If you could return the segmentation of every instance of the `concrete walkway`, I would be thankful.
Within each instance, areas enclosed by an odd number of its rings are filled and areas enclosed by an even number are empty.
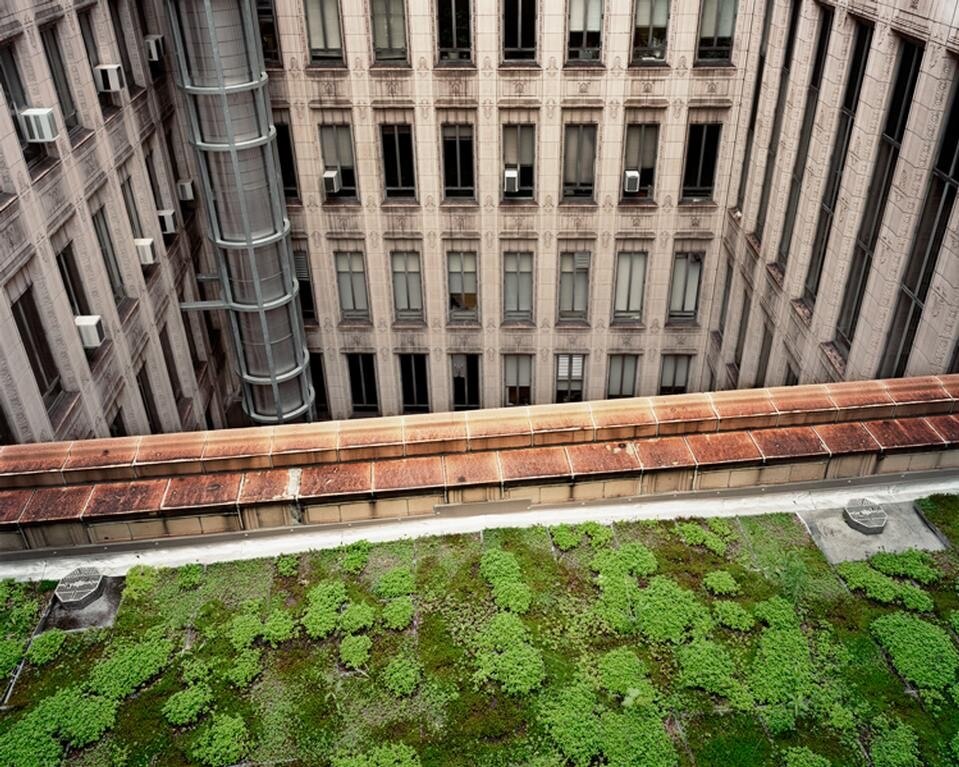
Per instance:
[[[141,542],[111,546],[91,546],[31,556],[30,551],[1,557],[0,577],[23,580],[58,579],[80,565],[94,567],[109,575],[122,575],[135,565],[173,567],[193,562],[209,563],[267,557],[335,547],[362,539],[376,542],[450,534],[474,533],[484,529],[595,521],[603,523],[632,520],[720,516],[741,516],[783,512],[797,513],[841,508],[851,499],[865,497],[882,504],[903,503],[935,493],[959,493],[959,471],[868,478],[837,483],[804,483],[785,487],[765,488],[600,502],[584,502],[517,510],[514,504],[497,512],[496,504],[478,505],[453,513],[448,511],[422,518],[378,521],[323,528],[287,528],[187,539]]]

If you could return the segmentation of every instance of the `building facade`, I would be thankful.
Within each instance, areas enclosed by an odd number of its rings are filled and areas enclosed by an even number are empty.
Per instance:
[[[250,0],[264,55],[317,416],[339,418],[954,371],[959,321],[959,12],[949,0],[816,2],[812,0],[503,0],[487,3],[464,0]],[[40,161],[20,138],[11,108],[0,117],[4,235],[0,313],[4,385],[0,397],[17,440],[106,434],[118,402],[131,431],[151,428],[136,372],[147,369],[159,430],[220,425],[237,389],[219,314],[179,312],[175,301],[218,298],[202,217],[191,217],[208,201],[179,202],[177,181],[197,180],[196,159],[185,142],[183,95],[173,95],[170,18],[162,5],[124,0],[53,4],[21,2],[0,21],[5,81],[13,60],[22,85],[4,83],[8,106],[54,106],[61,135]],[[120,386],[96,383],[97,352],[84,352],[74,325],[68,270],[56,260],[68,241],[104,324]],[[48,338],[49,355],[78,405],[73,427],[58,425],[48,378],[31,328],[39,323]],[[131,342],[102,230],[123,242],[115,251],[124,289],[135,293],[145,341]],[[118,93],[97,93],[83,19],[89,14],[98,58],[131,73]],[[132,239],[153,238],[159,266],[141,268]],[[63,69],[41,51],[54,28],[72,68]],[[62,83],[71,88],[78,124],[92,135],[71,139]],[[143,37],[162,33],[168,50],[153,63]],[[17,300],[24,284],[35,285],[36,320]],[[162,235],[160,210],[175,210],[176,234]],[[141,234],[122,205],[130,197],[142,214]]]

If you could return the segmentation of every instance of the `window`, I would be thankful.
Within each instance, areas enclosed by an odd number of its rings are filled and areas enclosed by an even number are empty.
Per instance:
[[[582,402],[583,394],[583,384],[584,354],[557,354],[556,359],[556,403]]]
[[[504,198],[532,198],[534,194],[535,180],[535,126],[513,124],[503,126],[504,194]]]
[[[796,386],[799,382],[799,376],[795,369],[791,364],[787,362],[786,367],[786,371],[784,379],[784,386]]]
[[[704,253],[676,253],[674,260],[668,317],[669,322],[695,321],[698,307],[698,298]]]
[[[559,321],[586,321],[588,309],[590,252],[579,251],[560,253],[559,309],[558,316]]]
[[[372,18],[374,53],[377,61],[400,60],[405,61],[407,57],[405,34],[405,15],[404,0],[372,0]]]
[[[718,331],[721,336],[725,334],[725,326],[731,289],[733,274],[733,265],[732,261],[727,261],[724,282],[723,291],[721,300],[718,327]]]
[[[833,18],[833,10],[826,5],[819,5],[820,20],[812,71],[808,86],[794,164],[790,180],[790,188],[786,206],[782,233],[777,252],[776,263],[784,273],[788,260],[812,133],[817,108]]]
[[[634,63],[662,62],[665,58],[667,42],[667,29],[669,9],[669,0],[636,0],[635,11],[635,19],[632,54]]]
[[[338,0],[306,0],[306,11],[311,63],[341,62],[343,57],[340,27]],[[384,3],[374,1],[374,20],[376,20],[377,8]],[[400,22],[402,25],[402,2],[400,2]],[[403,33],[401,29],[400,35],[402,40]]]
[[[472,198],[474,194],[473,143],[473,127],[468,125],[443,125],[442,130],[443,164],[444,176],[444,193],[446,197],[461,197]]]
[[[144,6],[144,2],[133,2],[134,20],[136,24],[135,37],[140,40],[144,40],[148,33]],[[154,81],[161,77],[165,72],[165,67],[161,56],[161,60],[157,62],[147,62],[148,67],[151,77]]]
[[[132,186],[132,176],[127,176],[121,184],[121,192],[126,212],[134,238],[144,238],[142,226],[136,205],[135,195]]]
[[[897,71],[887,108],[885,125],[880,136],[877,158],[868,190],[847,279],[834,338],[834,345],[844,356],[849,354],[857,325],[875,250],[906,127],[924,50],[919,44],[902,40]]]
[[[0,407],[0,445],[16,444],[16,438],[12,430],[4,407]]]
[[[411,126],[405,125],[382,125],[381,130],[385,179],[385,193],[387,198],[415,197],[415,180],[413,150]]]
[[[736,13],[736,0],[702,0],[698,51],[697,52],[697,63],[712,64],[718,62],[731,62],[732,54],[733,36]]]
[[[810,311],[815,305],[820,285],[825,258],[849,147],[867,62],[872,34],[872,27],[858,19],[855,23],[854,49],[850,57],[848,74],[835,137],[819,211],[811,256],[803,289],[802,299]]]
[[[256,10],[259,32],[265,64],[269,66],[282,67],[282,61],[275,9],[273,0],[256,0]],[[306,8],[309,15],[309,1]]]
[[[533,316],[533,276],[532,272],[533,262],[533,254],[529,252],[507,252],[503,254],[504,272],[504,322],[532,322]]]
[[[284,195],[289,200],[299,198],[295,159],[290,128],[286,122],[275,122],[277,149],[283,186]]]
[[[347,359],[353,411],[357,415],[373,415],[378,414],[379,410],[376,386],[375,361],[375,355],[370,353],[353,353],[346,355]]]
[[[122,409],[118,408],[116,413],[109,426],[109,435],[114,438],[127,436],[127,432],[123,418]]]
[[[152,150],[145,153],[144,157],[144,161],[148,179],[156,208],[159,210],[163,209],[163,199],[156,167],[154,154]]]
[[[758,111],[766,60],[769,32],[773,13],[775,6],[775,2],[767,2],[764,9],[763,22],[759,45],[758,60],[754,82],[743,161],[741,166],[739,184],[737,195],[736,209],[742,211],[750,165],[752,160],[752,154]]]
[[[658,124],[635,124],[627,126],[624,165],[623,198],[629,200],[652,198],[658,142]]]
[[[523,406],[531,404],[531,390],[532,356],[523,354],[509,354],[504,356],[505,406]]]
[[[295,276],[297,280],[301,313],[305,324],[317,324],[317,319],[315,301],[312,285],[310,258],[304,242],[294,245],[293,256]]]
[[[712,199],[715,174],[722,125],[714,123],[693,124],[689,126],[682,194],[683,200],[707,200]]]
[[[121,19],[120,6],[120,0],[107,0],[109,14],[120,57],[124,79],[132,91],[137,85],[132,66],[126,34],[127,28]]]
[[[77,16],[92,78],[93,69],[100,64],[95,35],[92,16],[93,8],[78,12]],[[113,95],[96,90],[101,109],[105,111],[114,107]]]
[[[314,397],[313,406],[315,415],[318,419],[327,420],[330,418],[327,389],[325,381],[325,376],[323,355],[319,353],[314,353],[310,352],[310,365],[311,379],[314,392]]]
[[[363,255],[359,252],[336,252],[334,256],[336,267],[338,289],[343,320],[370,320],[366,286]]]
[[[103,207],[102,205],[93,215],[92,220],[99,246],[111,287],[115,302],[119,304],[126,296],[126,292]]]
[[[43,325],[33,295],[32,285],[12,304],[12,312],[32,371],[47,410],[51,410],[63,392],[60,374],[47,340]]]
[[[17,116],[18,112],[29,107],[17,64],[14,57],[12,44],[0,48],[0,84],[10,110],[10,114],[24,157],[29,168],[35,168],[47,158],[45,144],[28,142],[21,128],[20,122]]]
[[[169,380],[174,397],[176,401],[180,400],[183,394],[181,382],[177,369],[176,362],[170,342],[168,332],[168,326],[164,326],[159,333],[160,344]]]
[[[427,375],[427,354],[399,354],[400,365],[403,413],[423,413],[430,411]]]
[[[327,199],[336,198],[357,198],[357,189],[352,144],[351,127],[347,125],[326,125],[319,128],[321,149],[325,172],[334,171],[338,173],[335,189],[327,188],[325,191]]]
[[[666,354],[663,358],[659,393],[663,395],[684,393],[687,391],[689,370],[692,355]]]
[[[602,5],[602,0],[569,0],[568,60],[573,61],[599,61],[601,53]]]
[[[438,53],[440,61],[469,61],[471,56],[470,8],[469,0],[438,0],[438,35],[439,49]]]
[[[536,56],[536,0],[503,0],[504,15],[503,26],[503,59],[507,61],[516,60],[533,60]]]
[[[751,296],[748,290],[744,290],[741,309],[740,320],[734,354],[734,362],[737,369],[741,368],[748,328],[749,314],[751,302]]]
[[[395,316],[398,322],[407,321],[423,321],[423,308],[419,254],[410,252],[395,252],[391,254]]]
[[[41,32],[41,37],[46,58],[52,77],[63,121],[67,130],[71,131],[79,127],[79,122],[76,107],[63,61],[56,26],[47,26]]]
[[[945,116],[945,127],[940,137],[934,167],[928,183],[919,219],[899,287],[897,301],[877,377],[898,377],[904,374],[922,314],[929,289],[959,190],[959,75],[953,81],[952,105]]]
[[[150,432],[154,434],[162,432],[162,427],[156,407],[146,365],[144,362],[137,374],[136,378],[138,388],[145,411]]]
[[[609,359],[609,368],[607,390],[607,399],[625,398],[635,396],[638,364],[638,355],[632,354],[610,354]]]
[[[596,145],[596,126],[592,124],[569,124],[565,126],[563,193],[564,198],[585,198],[592,199],[594,183],[594,168]]]
[[[478,294],[477,271],[477,257],[475,252],[449,252],[448,257],[449,320],[474,321],[478,320]]]
[[[480,354],[452,354],[451,359],[451,367],[454,410],[468,410],[477,409],[481,406],[479,376]]]
[[[614,321],[640,321],[642,317],[645,276],[647,256],[645,252],[624,252],[617,253],[613,317]]]
[[[768,323],[764,323],[759,358],[756,375],[754,381],[754,388],[760,388],[765,386],[772,341],[772,331]]]
[[[78,316],[91,314],[81,277],[77,267],[75,255],[73,251],[72,243],[67,243],[56,255],[58,269],[73,315]]]

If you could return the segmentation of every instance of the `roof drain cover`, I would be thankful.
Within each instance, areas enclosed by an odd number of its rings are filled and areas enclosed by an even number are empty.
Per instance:
[[[55,596],[66,610],[79,610],[91,604],[103,593],[104,585],[104,579],[101,573],[94,568],[88,567],[82,567],[74,570],[61,579],[55,591]]]
[[[866,535],[876,535],[884,531],[888,518],[887,513],[877,504],[867,499],[852,499],[845,507],[843,511],[843,518],[850,527]]]

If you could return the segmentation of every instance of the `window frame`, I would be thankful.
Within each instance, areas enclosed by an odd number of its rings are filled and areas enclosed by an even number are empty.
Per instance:
[[[269,68],[283,68],[283,62],[282,49],[277,21],[275,4],[274,0],[255,0],[255,11],[257,22],[257,29],[260,36],[265,66]],[[305,0],[305,11],[308,7],[309,0]],[[266,42],[270,40],[274,41],[271,45]],[[272,26],[272,35],[268,28]],[[307,33],[309,46],[309,31]],[[271,55],[274,50],[276,55]],[[266,26],[267,31],[263,31]]]
[[[590,303],[590,273],[592,266],[592,252],[585,250],[560,251],[557,305],[557,323],[588,323]],[[579,297],[584,299],[580,309],[577,304],[577,288],[580,288]],[[565,307],[564,293],[569,293],[569,305]],[[581,287],[580,282],[585,282],[585,288]],[[582,266],[585,259],[586,265]]]
[[[385,201],[396,200],[415,200],[417,195],[416,174],[416,156],[413,126],[409,123],[380,123],[380,131],[384,187],[384,197]],[[387,158],[387,142],[390,138],[393,142],[396,164],[394,171],[399,184],[393,186],[389,185],[389,172]],[[404,179],[401,144],[401,136],[407,136],[409,142],[411,179]],[[403,184],[403,180],[409,180],[410,184]]]
[[[473,3],[469,0],[436,0],[437,62],[439,66],[445,66],[468,65],[473,63]],[[466,3],[466,46],[457,45],[458,32],[463,31],[457,29],[457,15],[458,5]],[[452,24],[452,45],[448,46],[442,45],[447,26],[441,16],[443,5],[448,3],[451,7],[449,18]]]
[[[401,409],[403,414],[431,413],[429,377],[429,354],[420,352],[404,353],[397,354],[400,375]],[[426,401],[419,401],[424,394]],[[407,394],[413,394],[409,402]],[[408,370],[411,380],[406,379]]]
[[[0,89],[5,97],[15,133],[19,140],[20,148],[28,169],[32,173],[42,168],[50,156],[46,144],[28,142],[22,129],[18,115],[20,111],[30,107],[16,55],[16,41],[9,41],[0,47]]]
[[[504,407],[519,407],[532,405],[533,400],[533,386],[534,364],[533,355],[520,353],[503,354]],[[515,383],[510,382],[510,372],[511,362],[515,367]],[[524,386],[521,379],[522,372],[528,372],[528,379]],[[511,401],[511,389],[515,390],[515,401]],[[524,388],[526,396],[524,400],[522,396]],[[527,371],[522,370],[523,366],[528,367]]]
[[[642,324],[645,307],[645,289],[649,258],[648,251],[628,249],[621,249],[616,252],[614,271],[611,322],[615,324]],[[622,275],[622,262],[624,257],[630,257],[628,272],[628,286],[626,290],[626,309],[619,309],[620,292],[619,288]],[[635,269],[635,256],[641,260],[641,278],[639,286],[638,308],[634,309],[629,308],[632,302],[634,284],[633,273]]]
[[[505,170],[515,167],[517,171],[518,188],[516,192],[507,192],[505,188],[505,180],[501,186],[503,200],[534,200],[536,189],[536,160],[537,148],[535,123],[507,123],[502,126],[501,134],[502,146],[502,168],[505,179]],[[516,152],[517,162],[513,164],[508,162],[507,153],[508,149],[506,137],[508,132],[515,131]],[[529,132],[532,136],[531,146],[532,152],[531,162],[523,163],[524,143],[523,136]],[[529,183],[523,184],[524,168],[528,169]]]
[[[425,322],[425,308],[422,267],[420,253],[410,250],[398,250],[389,252],[390,262],[391,288],[394,310],[394,322],[399,323],[420,323]],[[419,304],[418,308],[414,308],[414,295]],[[398,271],[397,266],[401,260],[403,269]],[[405,300],[401,302],[401,293],[405,293]],[[401,278],[403,285],[403,292],[400,288]],[[411,264],[415,265],[415,269],[410,269]],[[405,307],[400,306],[405,303]]]
[[[408,65],[409,59],[409,50],[407,9],[405,0],[370,0],[370,40],[372,47],[372,57],[374,64],[386,66]],[[403,38],[403,48],[377,48],[376,11],[377,2],[382,2],[384,6],[399,2],[402,6]],[[387,33],[391,43],[393,39],[392,21],[393,15],[384,7],[386,11]]]
[[[585,390],[586,353],[562,352],[555,355],[554,375],[555,403],[560,404],[564,403],[583,402]],[[579,376],[574,375],[577,361],[579,368]],[[565,360],[566,376],[562,375]],[[578,388],[574,387],[578,382]]]
[[[681,394],[687,393],[689,389],[689,376],[692,365],[692,361],[695,355],[680,353],[663,353],[661,362],[659,387],[658,391],[660,395]],[[667,365],[671,359],[673,368],[670,386],[665,386]],[[680,387],[676,385],[676,373],[680,366],[683,368],[683,383]]]
[[[674,253],[670,279],[667,308],[667,324],[693,324],[697,322],[700,303],[703,276],[705,269],[705,252],[683,250]],[[682,278],[684,287],[682,294],[680,307],[675,306],[674,302],[680,262],[685,262]],[[699,267],[697,271],[694,288],[693,307],[689,309],[690,277],[689,263],[698,263]]]
[[[634,0],[632,14],[632,29],[630,51],[632,66],[662,66],[666,64],[666,56],[668,49],[669,21],[670,11],[670,0]],[[660,5],[665,6],[665,22],[663,28],[662,45],[649,45],[641,46],[637,44],[640,32],[639,15],[640,5],[644,2],[648,3],[649,12],[649,21],[646,27],[647,40],[654,40],[654,30],[659,29],[655,24],[655,16],[656,6]],[[653,52],[652,55],[643,55],[643,52]]]
[[[332,193],[323,192],[325,201],[330,202],[334,200],[346,200],[359,201],[358,183],[352,125],[348,123],[318,124],[320,148],[324,171],[334,169],[340,173],[341,187],[340,192]],[[347,132],[350,165],[344,164],[339,152],[343,145],[341,135],[343,131]],[[343,184],[344,174],[344,168],[348,168],[352,178],[352,185]],[[332,136],[332,147],[328,144],[324,134]],[[335,148],[330,153],[326,152],[327,148]],[[331,164],[331,160],[335,160],[335,164]]]
[[[464,123],[450,124],[445,123],[440,126],[443,194],[445,200],[461,201],[476,200],[476,170],[475,131],[473,125]],[[451,168],[448,159],[448,141],[454,145],[456,168]],[[463,162],[464,144],[468,146],[469,162]],[[466,184],[467,180],[472,183]],[[463,177],[468,175],[468,179]]]
[[[69,241],[57,251],[55,255],[59,274],[72,312],[75,317],[92,314],[88,298],[76,260],[76,255],[73,249],[73,242]]]
[[[44,52],[44,57],[53,82],[62,121],[68,135],[75,135],[82,127],[79,120],[79,115],[68,72],[65,66],[62,55],[58,21],[40,28],[41,46]]]
[[[308,49],[309,53],[309,66],[317,67],[330,66],[342,66],[345,61],[345,49],[343,35],[342,13],[339,0],[304,0],[304,6]],[[318,22],[321,27],[324,38],[325,47],[314,47],[311,33],[313,14],[310,9],[312,5],[316,5],[318,13]],[[324,4],[329,4],[335,12],[335,33],[337,37],[338,47],[329,46],[331,30],[328,24],[329,20],[324,12]]]
[[[688,126],[681,185],[680,203],[697,202],[714,202],[716,175],[719,166],[722,144],[723,122],[690,122]],[[696,185],[688,184],[692,158],[690,153],[694,145],[693,132],[699,130],[703,131],[698,144],[698,159],[695,177]],[[703,184],[704,180],[705,161],[711,141],[715,141],[712,166],[708,186]]]
[[[566,11],[566,66],[602,65],[603,47],[603,36],[605,16],[605,0],[568,0]],[[590,5],[594,3],[599,6],[599,29],[594,31],[597,37],[597,42],[593,45],[589,44],[587,35],[594,30],[589,30]],[[573,29],[573,2],[581,2],[583,9],[582,18],[576,23],[582,23],[583,29]],[[578,34],[581,39],[574,45],[574,34]]]
[[[531,324],[534,322],[535,294],[535,256],[532,250],[515,251],[504,251],[502,256],[503,270],[503,323]],[[508,297],[510,293],[509,284],[511,276],[515,282],[515,289],[516,305],[512,309],[509,305]],[[528,274],[528,301],[529,307],[526,311],[521,308],[523,292],[526,285],[523,275]],[[529,270],[522,269],[522,259],[528,256]],[[509,266],[511,261],[515,263],[515,268],[511,270]]]
[[[482,405],[482,354],[476,353],[451,353],[450,358],[451,408],[454,412],[480,409]],[[464,391],[466,402],[462,404],[457,404],[456,399],[456,357],[462,357],[465,372],[464,381]],[[475,362],[475,372],[476,376],[475,385],[475,404],[470,401],[470,365],[471,361]]]
[[[118,306],[127,298],[126,287],[121,268],[116,255],[115,247],[105,211],[105,204],[101,204],[93,213],[91,217],[102,260],[104,264],[114,301]]]
[[[371,322],[371,313],[365,263],[365,256],[363,252],[358,250],[346,250],[342,251],[334,251],[334,272],[336,276],[338,301],[342,323],[361,322],[367,324]],[[344,283],[342,275],[348,275],[352,308],[346,308],[344,301]],[[360,293],[358,285],[362,287],[362,294],[364,306],[361,310],[356,307],[356,301]],[[340,269],[341,256],[346,256],[349,269],[345,271]],[[361,271],[354,271],[356,260],[353,256],[358,257]]]
[[[621,399],[635,397],[639,378],[640,362],[640,355],[636,353],[612,353],[607,356],[607,372],[606,399]],[[626,379],[627,362],[631,364],[632,370],[631,374],[632,386],[628,387],[630,393],[624,393],[624,383]],[[619,370],[617,386],[619,393],[613,393],[614,371],[614,362],[619,362]]]
[[[501,63],[508,65],[514,65],[526,63],[532,64],[536,62],[538,54],[538,27],[539,15],[537,11],[537,0],[502,0],[502,43],[500,47]],[[516,37],[518,45],[513,47],[507,47],[508,9],[507,5],[511,2],[516,2],[516,14],[519,21]],[[522,46],[524,28],[522,23],[524,3],[532,6],[532,46]],[[517,52],[521,55],[510,55],[511,51]]]
[[[717,66],[732,66],[732,56],[736,38],[736,27],[738,19],[738,0],[703,0],[698,17],[696,44],[696,52],[694,66],[700,67]],[[705,15],[707,11],[707,6],[710,1],[715,2],[715,15],[714,20],[715,32],[712,37],[712,45],[704,45],[703,29],[705,25]],[[724,36],[720,36],[720,26],[722,19],[722,7],[725,2],[732,5],[731,27],[729,31],[729,40],[728,45],[718,43]]]
[[[347,359],[347,373],[352,415],[356,417],[375,416],[380,414],[378,387],[376,371],[376,354],[369,352],[349,352],[345,355]],[[355,396],[357,389],[361,390],[363,397],[363,401],[358,403]],[[354,377],[354,365],[359,376],[358,382]],[[372,393],[372,401],[368,398]]]
[[[292,127],[288,121],[283,119],[277,120],[274,115],[273,121],[275,132],[275,144],[277,155],[277,165],[280,171],[280,180],[282,184],[282,190],[287,203],[300,203],[300,188],[296,160],[295,142],[293,138]]]
[[[598,128],[596,123],[569,122],[563,124],[562,201],[593,202],[595,198],[596,176],[596,168],[598,152]],[[592,157],[589,164],[589,183],[585,183],[583,179],[583,164],[581,155],[583,150],[583,136],[592,133]],[[567,159],[575,143],[575,181],[567,181]],[[570,141],[571,131],[576,137],[574,141]]]
[[[660,123],[626,123],[624,134],[623,174],[620,192],[622,202],[639,203],[647,203],[654,202],[655,188],[655,180],[658,158]],[[643,185],[643,175],[646,168],[643,162],[650,129],[653,135],[652,140],[654,144],[652,165],[649,171],[649,179],[648,184]],[[639,171],[640,177],[640,189],[636,192],[627,192],[625,186],[625,173],[629,170]],[[630,157],[631,135],[638,134],[636,152],[638,158],[637,167],[631,167],[629,163]]]
[[[446,257],[447,286],[448,300],[448,321],[453,324],[460,323],[478,323],[480,319],[479,268],[479,252],[475,250],[457,250],[447,250]],[[475,284],[474,303],[473,307],[466,306],[466,301],[469,294],[465,289],[468,274],[473,274],[473,280]],[[452,279],[454,273],[458,275],[462,289],[457,293],[453,292]],[[454,272],[452,268],[453,256],[459,257],[460,263],[460,268],[458,272]],[[474,270],[470,272],[466,268],[467,256],[472,256]],[[459,296],[459,305],[454,307],[454,295]]]

